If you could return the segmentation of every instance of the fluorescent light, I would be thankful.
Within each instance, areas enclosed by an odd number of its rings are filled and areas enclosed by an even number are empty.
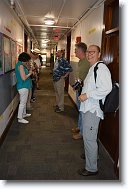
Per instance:
[[[42,44],[45,44],[49,42],[51,40],[47,39],[40,40],[42,41]]]
[[[47,25],[53,25],[55,23],[54,19],[50,18],[45,18],[44,23]]]
[[[44,39],[44,40],[46,43],[49,42],[49,39]]]
[[[38,48],[34,48],[33,52],[38,53],[40,53],[40,50]]]

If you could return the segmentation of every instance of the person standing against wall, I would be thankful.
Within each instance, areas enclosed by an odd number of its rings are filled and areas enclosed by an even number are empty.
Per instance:
[[[87,59],[91,66],[87,75],[84,81],[84,86],[83,86],[81,95],[78,98],[81,103],[80,107],[80,111],[82,114],[83,134],[84,145],[85,153],[85,166],[84,170],[83,168],[77,171],[80,175],[87,176],[96,175],[98,172],[97,161],[98,149],[97,140],[97,136],[100,119],[103,119],[103,112],[100,108],[99,101],[100,100],[104,101],[106,96],[111,92],[112,88],[111,74],[109,70],[105,64],[101,63],[98,65],[96,81],[95,80],[94,73],[94,69],[96,65],[99,61],[101,53],[100,52],[100,48],[96,45],[90,45],[86,53],[87,57]]]
[[[63,51],[59,50],[58,50],[56,54],[56,60],[54,65],[53,74],[53,81],[55,92],[56,97],[56,101],[55,112],[60,113],[58,112],[63,112],[64,110],[64,86],[66,77],[67,77],[72,70],[72,68],[68,61],[66,61],[63,57]]]
[[[39,57],[39,55],[38,54],[33,52],[34,56],[35,56],[34,61],[36,64],[38,68],[38,72],[37,77],[38,75],[37,82],[37,86],[36,86],[38,91],[39,89],[40,91],[39,84],[39,78],[41,67],[41,63]]]
[[[77,82],[78,80],[82,82],[86,78],[88,71],[90,67],[90,65],[86,58],[86,54],[87,46],[85,43],[81,42],[75,45],[75,48],[76,46],[75,51],[76,57],[79,58],[77,73],[76,73],[77,75],[77,79],[76,77]],[[82,138],[83,132],[82,119],[81,112],[79,112],[78,125],[78,127],[77,128],[73,128],[72,131],[74,133],[73,135],[73,139],[77,140]],[[80,91],[76,90],[76,101],[78,109],[79,111],[80,107],[80,101],[78,99],[79,94],[80,96]]]
[[[29,90],[31,90],[32,86],[31,78],[30,77],[32,73],[32,71],[31,69],[28,71],[27,67],[24,65],[30,63],[31,58],[30,55],[24,52],[20,54],[18,58],[18,61],[15,67],[16,78],[17,80],[17,84],[16,84],[18,92],[20,96],[20,101],[18,111],[18,117],[17,115],[18,121],[19,123],[23,123],[25,124],[30,122],[23,118],[31,116],[31,114],[27,114],[26,111],[26,106],[28,98]]]
[[[31,102],[35,102],[35,98],[34,93],[37,85],[38,77],[38,67],[34,61],[35,59],[35,55],[32,51],[30,55],[31,57],[31,67],[33,71],[33,74],[31,75],[32,83],[32,91]]]

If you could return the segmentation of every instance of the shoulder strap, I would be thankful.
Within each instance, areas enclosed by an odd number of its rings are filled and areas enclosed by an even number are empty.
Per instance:
[[[100,63],[104,64],[104,62],[103,61],[99,61],[94,68],[94,74],[95,84],[96,82],[97,74],[98,66]],[[102,100],[99,100],[100,107],[103,112],[103,105]]]
[[[98,66],[101,62],[103,64],[105,63],[103,61],[99,61],[94,68],[94,74],[95,84],[96,82],[97,74]]]

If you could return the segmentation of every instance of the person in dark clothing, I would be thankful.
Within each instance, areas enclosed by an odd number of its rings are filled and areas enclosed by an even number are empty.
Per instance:
[[[42,57],[39,53],[39,59],[42,67],[43,62],[42,61]]]
[[[53,74],[54,62],[54,57],[53,53],[51,53],[50,62],[51,71],[50,74]]]

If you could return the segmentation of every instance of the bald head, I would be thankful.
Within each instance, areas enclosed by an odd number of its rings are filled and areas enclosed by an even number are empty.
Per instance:
[[[100,51],[100,47],[96,45],[90,45],[87,50],[86,53],[86,57],[90,64],[92,65],[99,61],[100,59],[100,55],[101,55]]]
[[[88,47],[93,47],[97,49],[98,53],[99,52],[101,51],[99,46],[97,45],[91,45]]]

